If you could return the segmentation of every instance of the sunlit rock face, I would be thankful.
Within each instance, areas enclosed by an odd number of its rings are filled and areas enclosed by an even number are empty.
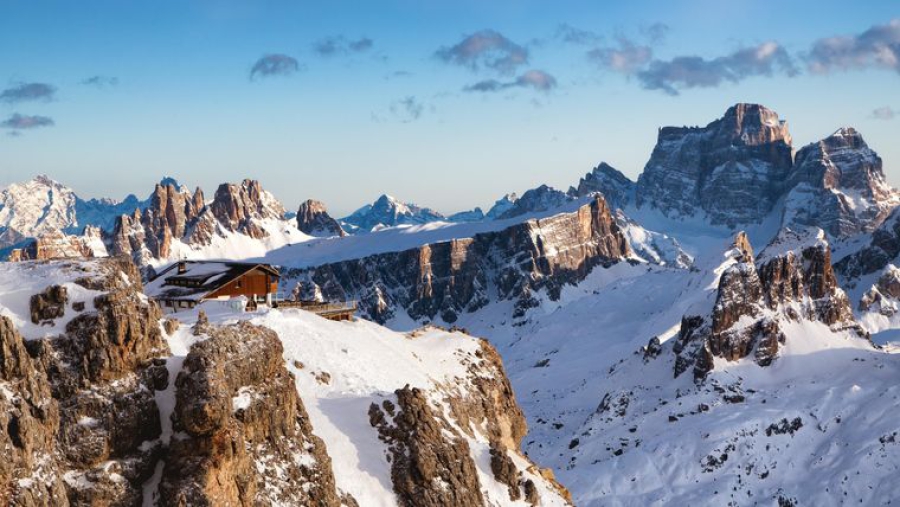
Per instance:
[[[364,314],[377,321],[386,322],[402,308],[414,319],[432,319],[439,317],[447,322],[455,322],[460,313],[476,311],[490,302],[489,294],[495,293],[499,300],[514,300],[518,317],[536,303],[535,293],[544,288],[551,299],[558,298],[563,286],[581,281],[596,266],[607,266],[626,259],[631,253],[628,243],[602,196],[572,213],[565,213],[542,219],[529,220],[499,231],[477,234],[473,237],[426,245],[405,251],[381,254],[283,273],[286,279],[300,279],[303,283],[316,285],[326,300],[359,299]]]
[[[738,224],[759,222],[773,207],[792,165],[791,150],[791,138],[786,125],[773,110],[754,104],[737,104],[729,109],[723,117],[704,127],[665,127],[660,129],[657,143],[640,179],[637,191],[637,203],[642,206],[652,206],[673,217],[694,216],[705,213],[713,223],[734,226]]]
[[[818,226],[834,237],[844,237],[872,230],[882,223],[898,201],[897,192],[886,182],[881,159],[865,142],[861,134],[853,128],[842,128],[823,140],[806,146],[797,152],[794,167],[786,185],[790,190],[786,198],[784,224],[795,226]]]

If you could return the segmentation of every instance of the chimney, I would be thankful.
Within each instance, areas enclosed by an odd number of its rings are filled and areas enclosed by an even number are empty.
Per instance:
[[[178,274],[182,274],[186,273],[186,262],[182,261],[178,261]]]

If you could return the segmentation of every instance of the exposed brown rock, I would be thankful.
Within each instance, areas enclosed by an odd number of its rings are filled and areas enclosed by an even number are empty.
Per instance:
[[[500,355],[492,345],[485,340],[481,340],[479,353],[480,363],[470,365],[472,387],[465,397],[452,397],[448,399],[451,409],[451,414],[463,431],[471,431],[472,427],[483,428],[487,439],[492,442],[498,443],[506,449],[519,452],[521,448],[521,443],[528,431],[524,415],[516,400],[512,387],[505,372]]]
[[[324,204],[319,201],[313,200],[308,200],[300,204],[296,218],[299,230],[311,236],[346,236],[346,233],[338,222],[329,215]]]
[[[508,455],[505,447],[497,443],[491,443],[490,452],[490,467],[495,479],[499,482],[507,486],[510,500],[516,501],[523,497],[521,473]]]
[[[60,461],[56,455],[56,434],[60,425],[58,404],[51,394],[50,383],[37,362],[29,356],[22,338],[16,330],[11,320],[4,316],[0,316],[0,380],[12,397],[0,394],[0,446],[4,454],[0,462],[0,503],[7,505],[40,506],[47,505],[68,505]]]
[[[735,263],[724,271],[720,277],[717,298],[709,324],[701,317],[685,317],[674,351],[678,357],[675,364],[676,377],[693,364],[696,379],[702,378],[712,369],[714,356],[733,361],[752,355],[758,364],[765,366],[773,362],[786,338],[779,323],[782,319],[804,319],[822,322],[835,330],[851,330],[864,339],[868,337],[853,317],[848,298],[838,285],[831,263],[830,248],[821,231],[796,232],[785,228],[763,252],[757,266],[745,234],[739,233],[734,244]],[[752,319],[739,326],[734,326],[743,318]],[[777,314],[765,316],[766,311],[773,311]]]
[[[101,231],[95,227],[87,226],[81,235],[69,235],[57,230],[50,230],[31,240],[25,247],[15,249],[11,252],[8,261],[13,262],[19,262],[31,260],[39,260],[93,258],[105,254],[101,246],[100,251],[95,250],[94,245],[102,245]]]
[[[254,238],[263,238],[268,234],[258,225],[254,219],[267,218],[283,218],[285,211],[282,205],[273,199],[268,193],[264,192],[259,181],[246,179],[240,185],[232,184],[223,184],[218,187],[213,202],[210,206],[210,210],[219,223],[226,229],[233,232],[240,232]]]
[[[71,321],[62,335],[27,342],[27,348],[6,318],[0,322],[0,373],[15,394],[12,407],[3,407],[2,413],[13,419],[4,422],[13,447],[21,449],[12,471],[4,470],[5,459],[0,465],[0,489],[10,488],[10,505],[140,505],[143,484],[152,474],[162,448],[154,442],[160,434],[159,412],[154,399],[154,390],[166,386],[166,369],[155,358],[168,352],[161,337],[158,309],[142,297],[139,279],[131,263],[105,259],[91,262],[89,270],[78,264],[63,264],[61,269],[84,270],[86,275],[75,282],[104,293],[94,300],[95,310],[82,312]],[[64,305],[64,291],[52,287],[36,300]],[[10,400],[0,394],[0,406]]]
[[[43,293],[32,295],[30,299],[30,305],[31,321],[36,324],[57,319],[63,317],[65,313],[65,309],[68,302],[68,294],[66,288],[58,285],[48,287]]]
[[[395,391],[398,411],[395,416],[387,418],[379,406],[374,404],[370,408],[370,420],[379,432],[379,436],[389,447],[391,455],[391,474],[394,490],[397,495],[399,504],[404,507],[454,507],[462,505],[476,507],[485,505],[481,491],[476,468],[466,440],[451,426],[432,410],[423,392],[419,389],[406,387]]]
[[[201,213],[203,197],[199,187],[193,196],[189,192],[171,184],[165,185],[157,184],[150,199],[150,205],[142,212],[136,209],[133,215],[123,215],[117,219],[111,242],[110,253],[114,255],[124,255],[134,259],[137,263],[143,265],[145,260],[143,256],[144,252],[152,258],[166,258],[171,254],[172,240],[182,238],[188,230],[190,223]]]
[[[334,507],[340,506],[329,459],[323,442],[315,436],[291,375],[284,366],[281,343],[273,331],[245,323],[228,327],[213,327],[208,330],[209,338],[193,346],[176,381],[177,403],[173,419],[174,429],[185,432],[186,437],[173,439],[160,486],[161,505],[304,505]]]

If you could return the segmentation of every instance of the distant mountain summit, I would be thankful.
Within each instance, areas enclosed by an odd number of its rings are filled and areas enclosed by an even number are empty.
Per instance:
[[[85,200],[77,196],[72,189],[44,175],[40,175],[28,181],[12,184],[0,191],[0,250],[20,243],[30,238],[35,238],[47,233],[67,232],[72,233],[81,233],[86,226],[93,226],[106,230],[111,230],[117,216],[147,206],[145,202],[132,195],[121,201],[110,199],[95,199]]]
[[[369,232],[375,229],[403,225],[416,225],[446,219],[442,214],[428,208],[402,202],[386,194],[380,196],[373,204],[364,206],[341,221],[355,231]]]

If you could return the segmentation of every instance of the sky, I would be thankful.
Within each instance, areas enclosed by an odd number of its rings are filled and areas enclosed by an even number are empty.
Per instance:
[[[764,103],[788,122],[797,149],[844,126],[855,126],[882,157],[889,182],[900,187],[900,4],[890,0],[849,3],[845,1],[692,0],[608,2],[588,1],[264,1],[1,1],[0,5],[0,187],[44,173],[73,188],[81,197],[147,196],[160,178],[170,175],[189,187],[202,186],[209,196],[218,184],[256,178],[291,209],[307,198],[322,200],[336,216],[344,215],[384,193],[447,213],[490,205],[505,193],[520,192],[544,183],[565,190],[603,160],[636,179],[648,159],[661,125],[707,125],[736,102]]]

